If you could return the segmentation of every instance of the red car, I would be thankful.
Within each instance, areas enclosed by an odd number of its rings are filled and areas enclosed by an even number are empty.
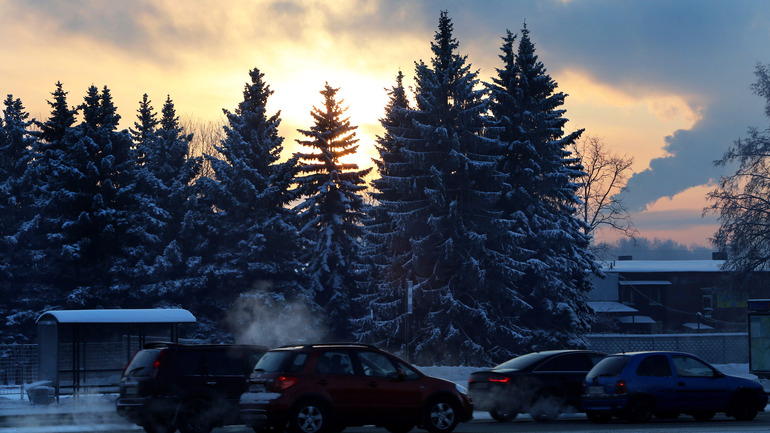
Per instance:
[[[427,376],[399,358],[370,345],[352,344],[318,344],[274,349],[267,352],[256,365],[249,382],[249,390],[240,397],[240,418],[256,431],[280,431],[287,429],[292,432],[317,433],[341,430],[348,426],[375,425],[384,427],[389,431],[406,433],[418,425],[432,433],[449,433],[461,422],[472,420],[473,406],[464,388],[452,382]]]

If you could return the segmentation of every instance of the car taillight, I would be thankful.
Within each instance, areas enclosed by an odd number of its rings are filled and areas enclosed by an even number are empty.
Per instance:
[[[167,350],[163,349],[158,354],[152,366],[153,369],[149,376],[152,378],[156,378],[158,372],[162,364],[162,361],[165,356],[166,351]]]
[[[500,378],[496,378],[490,377],[489,380],[490,382],[499,383],[506,383],[510,382],[510,377]]]
[[[615,394],[626,394],[627,392],[627,385],[625,381],[621,379],[621,380],[616,381],[615,388]]]
[[[283,376],[279,376],[275,381],[273,386],[274,390],[279,392],[287,389],[294,385],[299,381],[296,377]]]

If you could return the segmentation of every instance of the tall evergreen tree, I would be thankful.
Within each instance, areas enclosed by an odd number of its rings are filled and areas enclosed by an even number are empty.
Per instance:
[[[31,197],[31,188],[27,168],[31,160],[34,141],[30,128],[33,123],[20,100],[8,95],[4,102],[3,116],[0,120],[0,295],[4,300],[0,312],[4,320],[0,325],[0,333],[4,336],[3,343],[25,343],[29,338],[29,334],[24,332],[23,324],[34,320],[33,312],[19,307],[18,301],[29,288],[31,279],[34,274],[30,273],[27,239],[24,223],[33,215]]]
[[[267,115],[267,102],[273,92],[263,79],[264,75],[257,68],[250,71],[251,81],[244,86],[243,99],[234,112],[223,110],[228,122],[225,128],[225,138],[217,148],[223,159],[208,156],[215,178],[203,178],[199,181],[205,204],[210,203],[215,212],[209,215],[211,232],[207,234],[207,247],[216,253],[204,261],[202,271],[208,279],[208,289],[214,292],[198,305],[203,316],[211,320],[220,319],[239,296],[249,297],[277,309],[288,306],[287,300],[293,301],[306,296],[298,253],[301,249],[301,240],[294,224],[294,214],[286,207],[296,196],[291,188],[297,164],[295,157],[279,163],[283,139],[277,132],[280,121],[280,111],[272,115]]]
[[[404,186],[401,200],[390,213],[400,231],[397,237],[411,241],[406,255],[391,262],[390,272],[399,272],[414,285],[414,319],[410,326],[414,342],[409,349],[420,363],[464,363],[487,364],[510,355],[506,344],[519,335],[518,325],[512,320],[509,310],[514,294],[509,285],[517,273],[504,248],[510,241],[509,222],[502,218],[497,208],[503,188],[503,175],[498,171],[499,143],[488,135],[488,124],[483,114],[488,110],[483,91],[476,89],[478,82],[477,74],[457,51],[459,44],[453,36],[453,25],[446,12],[442,12],[431,48],[433,53],[430,66],[421,61],[416,64],[416,108],[407,113],[412,119],[401,150],[408,168],[398,183]]]
[[[41,284],[51,289],[53,295],[43,298],[55,305],[86,307],[121,305],[127,296],[130,283],[126,278],[126,267],[115,261],[123,256],[126,242],[125,233],[134,229],[127,221],[129,198],[122,192],[132,184],[132,143],[127,131],[116,131],[120,117],[117,113],[109,90],[106,86],[101,93],[94,85],[89,88],[81,106],[84,121],[73,127],[74,112],[66,106],[66,95],[58,84],[51,118],[41,126],[41,142],[34,166],[37,211],[37,255],[46,269]]]
[[[146,231],[142,237],[145,248],[138,263],[134,267],[136,280],[141,282],[143,300],[153,305],[181,305],[187,295],[186,291],[193,287],[202,287],[200,278],[196,278],[197,270],[195,265],[198,261],[194,257],[197,238],[195,230],[187,230],[185,222],[188,215],[197,211],[193,206],[195,193],[193,183],[200,171],[202,157],[188,157],[192,135],[185,133],[180,125],[173,102],[169,95],[164,104],[160,121],[146,94],[142,98],[132,133],[136,145],[139,164],[137,171],[138,182],[135,201],[146,200],[152,205],[144,206],[135,213],[146,227]]]
[[[389,100],[385,110],[385,116],[379,120],[385,131],[384,136],[378,136],[375,145],[379,158],[374,160],[379,176],[372,181],[370,196],[375,203],[367,208],[365,244],[366,251],[360,255],[368,260],[366,272],[368,276],[362,295],[355,301],[363,307],[362,315],[355,320],[356,335],[359,340],[368,341],[394,351],[405,353],[407,297],[408,283],[404,269],[410,257],[411,248],[407,232],[392,217],[402,206],[412,189],[411,167],[402,151],[413,132],[409,101],[403,83],[403,74],[400,70],[396,77],[396,85],[388,90]]]
[[[324,98],[323,108],[314,107],[311,113],[316,123],[308,130],[298,130],[309,140],[298,140],[299,144],[311,148],[313,153],[297,153],[301,162],[296,180],[298,192],[306,198],[294,208],[300,213],[302,224],[300,232],[314,244],[305,258],[311,276],[315,302],[326,309],[328,320],[330,337],[345,340],[352,338],[353,330],[350,318],[355,314],[351,300],[357,293],[356,267],[358,263],[359,240],[364,234],[361,221],[365,218],[364,204],[361,194],[366,187],[364,179],[371,169],[359,170],[357,164],[340,161],[343,157],[354,154],[358,148],[355,132],[356,126],[351,126],[349,118],[343,118],[345,110],[336,99],[337,88],[330,87],[327,83],[321,93]]]
[[[520,298],[515,315],[524,330],[516,345],[519,352],[559,347],[579,347],[585,344],[581,336],[590,327],[591,315],[586,305],[589,273],[596,270],[587,235],[582,231],[583,223],[574,215],[578,201],[576,181],[583,173],[578,159],[571,156],[567,148],[581,136],[583,129],[564,135],[566,121],[562,107],[566,95],[556,91],[557,86],[535,54],[535,48],[525,24],[515,54],[514,37],[509,31],[503,39],[502,54],[503,65],[490,88],[490,109],[500,129],[504,156],[500,167],[507,177],[508,189],[503,202],[505,214],[515,222],[516,242],[511,244],[511,253],[522,266],[518,268],[522,274],[515,286]]]

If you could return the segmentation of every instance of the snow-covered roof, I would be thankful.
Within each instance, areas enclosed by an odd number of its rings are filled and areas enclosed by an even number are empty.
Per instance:
[[[93,310],[52,310],[42,314],[37,320],[38,322],[47,317],[51,317],[59,323],[101,323],[106,324],[129,323],[193,323],[197,320],[190,312],[184,309],[95,309]]]
[[[710,326],[702,323],[698,324],[699,323],[685,323],[684,322],[683,327],[695,330],[700,329],[712,329],[714,328]]]
[[[621,317],[618,319],[621,323],[632,324],[653,324],[657,322],[650,317],[646,316],[635,315],[633,316],[629,316]]]
[[[607,301],[592,301],[587,303],[595,312],[600,313],[630,313],[637,312],[638,310],[621,303],[617,302]]]
[[[721,268],[725,260],[622,260],[620,261],[605,262],[602,269],[606,272],[705,272],[724,272]]]
[[[653,285],[672,285],[671,281],[659,280],[621,280],[617,283],[622,286],[637,286],[648,285],[646,286]]]

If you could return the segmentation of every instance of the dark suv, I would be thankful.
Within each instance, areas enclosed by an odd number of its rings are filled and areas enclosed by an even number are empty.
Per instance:
[[[383,426],[390,432],[408,432],[417,425],[434,433],[449,433],[460,423],[472,419],[473,406],[464,388],[452,382],[427,376],[397,357],[369,345],[353,344],[318,344],[274,349],[267,352],[258,362],[250,379],[249,390],[241,396],[240,409],[241,419],[257,432],[288,429],[293,432],[312,433],[339,431],[349,426],[372,425]]]
[[[118,414],[143,427],[147,433],[173,433],[178,428],[183,433],[209,433],[216,425],[243,424],[238,417],[238,399],[247,387],[247,378],[256,363],[266,351],[265,347],[244,345],[192,345],[161,343],[152,343],[137,352],[124,370],[120,383],[120,397],[115,401]]]

